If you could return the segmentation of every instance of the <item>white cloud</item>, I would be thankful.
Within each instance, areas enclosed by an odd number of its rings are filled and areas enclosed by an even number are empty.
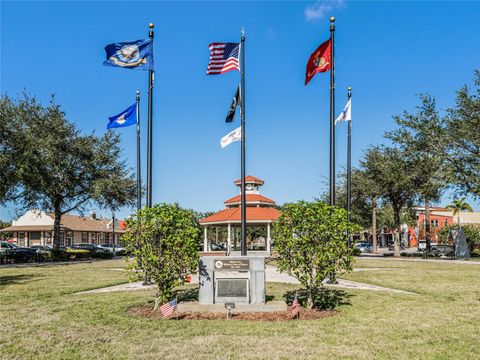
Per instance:
[[[342,8],[344,5],[344,0],[329,0],[331,1],[323,0],[317,0],[314,4],[306,6],[304,13],[307,21],[314,21],[323,18],[327,16],[332,16],[331,11],[335,9]]]

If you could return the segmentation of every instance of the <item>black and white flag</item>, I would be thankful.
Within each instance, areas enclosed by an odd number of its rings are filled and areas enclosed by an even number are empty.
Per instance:
[[[235,121],[234,120],[235,113],[236,111],[236,107],[240,105],[240,86],[238,86],[234,97],[231,104],[228,112],[226,117],[226,121],[227,123]]]

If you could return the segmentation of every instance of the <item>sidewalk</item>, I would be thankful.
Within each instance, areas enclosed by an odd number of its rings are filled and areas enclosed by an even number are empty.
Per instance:
[[[324,282],[325,285],[332,288],[345,288],[359,290],[363,290],[381,292],[390,292],[402,294],[414,294],[414,293],[396,289],[378,286],[362,283],[341,279],[337,279],[338,284],[328,284]],[[129,283],[103,288],[76,293],[79,294],[83,294],[100,293],[122,291],[132,291],[150,289],[154,288],[154,285],[142,285],[142,281]],[[280,273],[276,267],[271,265],[266,265],[266,282],[296,284],[300,284],[297,279],[284,273]],[[198,274],[192,275],[191,284],[198,284]],[[369,269],[359,269],[353,271],[359,271],[380,270],[377,268],[373,268]]]

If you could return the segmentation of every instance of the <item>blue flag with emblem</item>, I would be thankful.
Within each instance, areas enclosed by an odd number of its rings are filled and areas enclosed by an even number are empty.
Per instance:
[[[106,59],[103,64],[107,66],[127,68],[127,69],[146,70],[154,70],[153,49],[153,39],[147,39],[145,40],[140,40],[129,42],[112,43],[105,46],[106,55]]]
[[[136,124],[137,104],[138,103],[135,103],[122,112],[117,115],[110,117],[109,118],[109,124],[107,125],[107,129],[130,126]]]

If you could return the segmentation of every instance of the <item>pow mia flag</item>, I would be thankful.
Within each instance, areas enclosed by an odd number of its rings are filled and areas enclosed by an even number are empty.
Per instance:
[[[226,117],[226,121],[227,123],[235,121],[234,120],[235,113],[236,111],[236,107],[240,105],[240,86],[238,86],[236,92],[234,96],[228,112]]]

